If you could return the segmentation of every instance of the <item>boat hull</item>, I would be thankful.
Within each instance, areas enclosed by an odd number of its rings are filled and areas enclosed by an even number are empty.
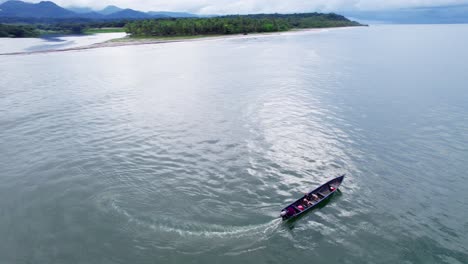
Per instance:
[[[330,198],[333,194],[337,192],[343,180],[345,175],[341,175],[325,183],[313,190],[309,192],[305,195],[282,209],[281,216],[284,221],[295,219],[309,211],[310,211],[317,207]]]

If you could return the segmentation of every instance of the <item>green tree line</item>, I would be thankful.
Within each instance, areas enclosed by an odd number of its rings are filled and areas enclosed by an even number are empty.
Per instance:
[[[359,23],[351,21],[341,15],[333,14],[307,13],[305,14],[271,14],[241,15],[206,18],[181,18],[177,19],[173,18],[144,20],[111,20],[98,21],[83,19],[58,19],[54,20],[46,19],[34,18],[18,21],[12,18],[0,18],[0,22],[5,23],[0,25],[0,37],[37,37],[43,34],[83,34],[87,29],[109,27],[116,28],[120,28],[124,27],[126,32],[134,36],[184,36],[207,35],[234,34],[240,34],[287,31],[294,28],[317,28],[351,26],[359,26]]]
[[[83,34],[87,29],[94,28],[105,28],[109,27],[118,28],[123,28],[127,22],[126,20],[112,21],[105,21],[101,22],[97,21],[87,22],[76,22],[71,20],[69,21],[63,21],[58,23],[46,24],[35,24],[34,26],[38,29],[44,31],[53,32],[57,32],[65,34]]]
[[[125,27],[125,31],[133,36],[183,36],[206,35],[231,34],[239,34],[286,31],[295,28],[319,28],[332,27],[355,26],[361,25],[359,23],[351,21],[341,15],[333,14],[309,13],[305,14],[287,14],[289,15],[277,14],[242,15],[208,18],[192,18],[139,20],[127,23]]]
[[[39,36],[39,32],[35,27],[26,25],[10,25],[0,24],[0,38],[3,37],[11,37],[18,38],[31,37],[35,37]]]
[[[113,28],[123,28],[128,21],[129,20],[101,21],[83,21],[70,19],[54,23],[45,23],[21,24],[0,24],[0,38],[5,37],[21,38],[28,37],[38,37],[42,34],[83,34],[87,29],[104,28],[112,27]]]

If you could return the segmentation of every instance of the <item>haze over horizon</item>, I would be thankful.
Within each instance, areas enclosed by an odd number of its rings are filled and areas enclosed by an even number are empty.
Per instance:
[[[53,0],[54,3],[66,7],[89,7],[97,10],[105,7],[109,5],[114,5],[123,8],[130,8],[145,11],[161,10],[168,11],[183,11],[200,14],[237,14],[260,13],[282,13],[305,12],[335,12],[358,11],[379,11],[412,8],[419,8],[444,6],[461,5],[468,4],[468,0],[413,0],[409,1],[405,0],[315,0],[306,2],[302,0],[197,0],[181,0],[165,1],[143,0],[104,0],[99,2],[90,0]],[[23,0],[26,2],[30,2],[34,3],[41,2],[41,0]],[[5,0],[0,0],[0,3],[5,2]]]

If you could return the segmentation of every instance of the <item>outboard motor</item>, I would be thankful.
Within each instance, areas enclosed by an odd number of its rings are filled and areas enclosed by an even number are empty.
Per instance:
[[[287,216],[287,211],[286,210],[282,210],[280,214],[280,215],[284,220]]]

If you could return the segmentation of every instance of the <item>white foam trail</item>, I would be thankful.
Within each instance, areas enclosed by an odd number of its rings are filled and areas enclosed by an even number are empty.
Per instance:
[[[191,236],[211,238],[238,238],[253,237],[262,238],[269,237],[280,226],[281,220],[279,219],[275,219],[265,224],[242,226],[233,226],[225,227],[225,230],[216,231],[208,230],[202,230],[198,231],[186,230],[178,228],[171,227],[163,225],[149,225],[152,229],[160,231],[177,233],[182,236]]]
[[[253,237],[257,239],[265,239],[272,235],[281,225],[282,221],[278,218],[272,220],[266,223],[254,225],[240,226],[225,226],[212,224],[194,223],[177,223],[177,220],[171,219],[161,219],[168,223],[162,223],[146,221],[138,219],[121,207],[113,200],[107,205],[111,205],[106,209],[110,208],[122,216],[126,218],[129,223],[133,223],[138,226],[147,229],[151,229],[158,232],[174,233],[184,237],[213,238],[237,238],[235,239]],[[200,230],[189,230],[190,226],[194,229],[202,229]]]

